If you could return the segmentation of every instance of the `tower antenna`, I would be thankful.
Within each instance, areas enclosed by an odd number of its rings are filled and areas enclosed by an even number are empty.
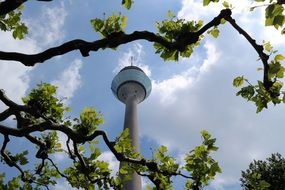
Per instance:
[[[132,67],[133,65],[134,57],[132,55],[130,59],[131,65]]]

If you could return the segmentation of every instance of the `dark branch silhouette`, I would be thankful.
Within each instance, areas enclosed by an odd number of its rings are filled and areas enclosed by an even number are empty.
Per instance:
[[[29,0],[6,0],[0,3],[0,15],[4,15],[12,11],[13,11],[18,8],[23,4]],[[51,0],[36,0],[39,1],[53,1]]]
[[[231,16],[231,9],[225,9],[220,12],[220,14],[196,32],[190,32],[186,33],[181,36],[175,42],[170,42],[165,39],[157,34],[147,31],[136,31],[130,34],[126,34],[123,32],[114,33],[106,38],[90,42],[79,39],[72,40],[63,44],[59,46],[50,48],[42,52],[35,54],[27,54],[15,52],[8,52],[0,51],[0,60],[16,61],[20,62],[26,66],[33,66],[38,63],[42,63],[54,57],[59,55],[63,55],[67,53],[75,50],[79,50],[83,57],[87,57],[91,51],[97,52],[99,49],[110,48],[114,48],[127,43],[138,40],[146,40],[150,42],[155,42],[160,44],[170,50],[184,51],[188,45],[196,43],[199,39],[199,37],[212,27],[216,26],[220,24],[222,19],[226,20],[250,43],[257,53],[262,61],[264,68],[264,75],[263,79],[264,85],[267,90],[272,86],[272,82],[268,79],[268,68],[269,70],[268,62],[269,56],[263,50],[263,46],[256,43],[256,41],[244,30],[239,26]]]

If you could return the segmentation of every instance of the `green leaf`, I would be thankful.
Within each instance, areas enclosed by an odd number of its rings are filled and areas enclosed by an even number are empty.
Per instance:
[[[225,24],[227,22],[223,17],[220,22],[221,24]]]
[[[238,76],[240,77],[236,77],[233,81],[233,86],[235,87],[239,87],[243,85],[244,81],[245,80],[243,76]]]
[[[212,0],[203,0],[203,6],[207,6],[211,1]]]
[[[271,52],[273,49],[273,47],[270,42],[267,42],[263,44],[264,49],[268,52]]]
[[[277,54],[274,59],[276,61],[274,62],[279,62],[284,60],[285,58],[283,55],[279,54]]]
[[[219,0],[203,0],[203,6],[207,6],[210,2],[219,2]]]
[[[121,173],[119,174],[128,174],[128,171],[123,168],[120,168],[119,172]]]
[[[81,153],[84,153],[85,151],[85,147],[82,145],[80,145],[79,148],[78,148]]]
[[[122,6],[123,4],[125,8],[130,9],[133,2],[131,1],[133,0],[122,0]]]
[[[211,136],[207,130],[202,130],[201,133],[202,137],[206,140],[210,139]]]
[[[272,25],[277,29],[283,25],[285,21],[285,16],[283,14],[284,9],[282,5],[273,3],[268,6],[267,7],[265,10],[265,15],[266,19],[265,20],[265,24],[266,26],[270,26]]]
[[[279,78],[283,78],[284,76],[285,68],[282,66],[278,72],[277,71],[276,77]]]
[[[278,15],[276,16],[275,17],[273,23],[273,24],[276,29],[278,29],[283,26],[283,25],[285,21],[285,16],[283,15]]]
[[[126,16],[122,16],[121,19],[121,27],[123,30],[126,26],[127,18]]]
[[[161,55],[161,56],[164,60],[168,60],[177,61],[178,59],[178,51],[176,50],[165,50]]]
[[[167,16],[169,19],[173,19],[175,17],[174,13],[170,10],[168,10],[167,15]]]
[[[237,96],[241,96],[246,99],[249,100],[252,98],[255,93],[254,87],[250,85],[242,88],[241,89],[241,90],[237,92],[236,96],[237,94]]]
[[[222,4],[224,7],[225,8],[227,9],[230,8],[230,4],[226,1],[225,0]]]
[[[165,146],[161,146],[160,149],[160,151],[164,153],[168,151],[167,147]]]
[[[216,26],[215,28],[210,31],[212,32],[210,32],[213,37],[216,38],[219,36],[219,30]]]
[[[269,65],[269,74],[274,75],[275,75],[279,72],[282,67],[283,66],[279,63],[281,62],[271,62]]]

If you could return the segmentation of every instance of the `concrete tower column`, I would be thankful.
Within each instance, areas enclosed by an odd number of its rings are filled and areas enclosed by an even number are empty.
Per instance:
[[[112,82],[111,88],[114,94],[119,100],[125,104],[125,112],[124,129],[129,128],[129,133],[130,139],[135,152],[140,153],[139,137],[138,126],[138,120],[137,105],[146,99],[149,95],[151,91],[151,81],[147,76],[140,68],[133,66],[129,66],[122,69],[114,78]],[[123,186],[124,190],[142,190],[141,182],[141,178],[137,173],[132,173],[130,177],[132,178],[128,181],[124,181]],[[123,164],[128,164],[126,163],[120,163],[120,169]],[[124,178],[124,175],[121,175],[121,178]]]
[[[138,124],[137,104],[137,100],[133,97],[129,97],[126,101],[125,106],[125,112],[124,129],[128,128],[129,129],[129,133],[132,145],[134,147],[134,151],[139,153],[140,151],[139,139]],[[141,178],[138,174],[134,173],[130,175],[132,180],[128,181],[123,184],[124,188],[124,190],[141,190],[142,188],[141,182]],[[121,169],[121,164],[120,167]]]
[[[131,97],[126,101],[125,109],[124,128],[124,129],[128,128],[131,141],[135,152],[140,152],[139,138],[138,123],[138,116],[137,105],[137,101],[136,99]]]

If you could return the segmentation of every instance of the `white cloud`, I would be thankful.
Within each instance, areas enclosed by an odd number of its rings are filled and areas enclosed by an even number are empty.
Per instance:
[[[44,46],[49,45],[62,39],[64,34],[62,29],[64,22],[67,13],[62,2],[59,7],[51,8],[47,8],[43,9],[42,15],[38,18],[29,19],[25,20],[29,28],[29,36],[22,40],[14,40],[10,32],[0,32],[1,37],[0,42],[1,47],[5,47],[4,51],[19,52],[26,53],[30,54],[39,52]],[[20,63],[16,63],[11,61],[0,61],[0,88],[5,90],[8,96],[17,102],[21,102],[20,99],[25,95],[26,91],[29,87],[29,82],[30,78],[29,74],[34,67],[28,67],[24,66]]]
[[[224,190],[228,189],[225,187],[233,184],[237,184],[237,182],[235,178],[231,177],[220,176],[222,175],[220,174],[218,174],[215,178],[215,180],[210,183],[210,187],[211,187],[216,190]]]
[[[70,104],[70,100],[74,95],[74,94],[78,89],[81,85],[81,77],[80,73],[79,73],[83,63],[81,60],[77,59],[72,62],[70,66],[69,66],[64,70],[62,72],[58,79],[51,82],[53,84],[58,87],[57,92],[58,97],[63,100],[63,102],[66,106],[66,104]],[[65,143],[67,140],[67,136],[62,133],[58,132],[59,141],[63,147],[61,147],[65,150],[67,150],[67,148]],[[58,153],[54,155],[54,156],[57,161],[63,161],[66,155],[63,153]]]
[[[206,12],[205,9],[203,6],[202,2],[197,0],[183,0],[182,3],[182,7],[180,11],[178,13],[178,18],[183,18],[189,20],[197,20],[201,19],[212,18],[213,16],[218,14],[221,9],[219,5],[218,7],[217,4],[212,5],[214,6],[209,6],[209,10],[208,8]]]
[[[122,57],[119,60],[118,66],[113,70],[114,73],[118,73],[121,69],[127,66],[130,66],[132,62],[134,66],[138,66],[139,67],[150,77],[151,75],[151,71],[148,65],[144,64],[142,59],[145,53],[141,44],[137,43],[135,43],[132,49],[129,49],[128,52],[124,53]]]
[[[57,92],[58,96],[61,98],[67,98],[67,100],[65,100],[65,103],[69,103],[68,100],[68,99],[72,98],[77,89],[81,86],[81,77],[80,73],[79,73],[83,63],[81,60],[77,59],[76,60],[72,62],[72,64],[63,71],[57,80],[52,81],[51,83],[58,87]]]
[[[19,63],[8,61],[0,61],[0,88],[5,90],[7,96],[11,98],[15,101],[19,103],[21,99],[25,94],[29,86],[29,74],[32,69],[31,67],[27,67]],[[14,40],[10,32],[0,32],[1,37],[0,40],[0,46],[5,47],[4,51],[16,51],[24,53],[33,53],[37,51],[37,47],[34,41],[28,38],[23,40]]]
[[[249,11],[251,6],[252,7],[256,4],[249,0],[238,0],[240,1],[232,0],[226,1],[233,5],[232,16],[236,21],[238,25],[239,25],[248,33],[257,40],[258,43],[262,43],[262,40],[269,41],[274,45],[279,45],[284,44],[285,40],[284,35],[280,35],[280,31],[278,31],[272,27],[264,27],[265,19],[265,7],[261,7],[257,8],[253,11]],[[205,21],[204,23],[208,22],[218,15],[220,11],[224,8],[222,5],[223,0],[219,3],[212,3],[206,7],[203,6],[201,1],[195,0],[182,0],[182,5],[181,9],[178,13],[178,18],[183,18],[187,20],[197,20],[201,19]],[[232,26],[230,30],[234,30]],[[228,22],[226,25],[230,25]]]
[[[153,88],[152,92],[153,96],[158,96],[159,102],[163,105],[173,105],[177,99],[178,91],[187,89],[191,87],[196,80],[198,80],[197,76],[201,75],[200,74],[208,71],[212,65],[216,63],[220,56],[220,54],[216,49],[214,45],[208,41],[207,41],[204,46],[206,50],[207,57],[203,62],[202,66],[199,69],[195,66],[191,67],[186,71],[182,73],[177,74],[168,79],[166,79],[162,81],[153,81],[152,84]]]
[[[80,59],[76,59],[64,70],[62,72],[57,79],[51,82],[54,85],[58,87],[57,90],[57,95],[61,100],[62,98],[65,105],[70,104],[70,100],[74,95],[74,94],[79,87],[80,89],[81,83],[81,77],[80,73],[79,73],[83,63]],[[58,132],[59,142],[61,143],[63,150],[67,150],[66,143],[67,139],[66,135],[60,132]],[[57,153],[53,155],[55,156],[54,157],[57,162],[63,161],[66,157],[65,153]]]
[[[198,0],[183,0],[182,3],[182,7],[180,11],[178,13],[178,18],[183,18],[189,20],[195,20],[204,19],[209,22],[209,19],[213,19],[213,17],[218,15],[220,11],[225,8],[222,5],[223,0],[219,3],[211,3],[208,7],[204,7],[202,2]],[[250,14],[249,10],[252,5],[252,1],[246,0],[238,0],[240,1],[233,0],[229,0],[226,2],[229,2],[233,7],[232,11],[234,16],[243,16],[245,19],[244,15],[248,16]]]
[[[285,41],[285,37],[284,35],[280,35],[281,30],[276,30],[275,28],[271,27],[266,27],[265,30],[262,31],[263,37],[264,40],[267,41],[271,42],[271,43],[276,49],[276,46],[283,45],[284,45]]]
[[[65,33],[63,29],[63,28],[67,14],[64,3],[62,1],[58,6],[52,7],[46,7],[42,8],[42,13],[37,19],[33,18],[29,19],[26,19],[27,26],[29,27],[29,33],[31,37],[37,41],[38,46],[43,47],[49,46],[61,41],[64,37]]]

